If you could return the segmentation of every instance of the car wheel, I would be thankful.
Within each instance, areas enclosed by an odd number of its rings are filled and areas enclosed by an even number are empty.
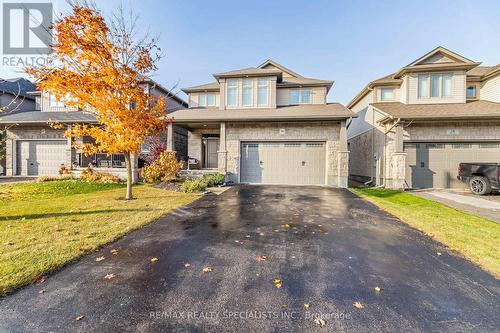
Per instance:
[[[491,186],[488,180],[484,177],[479,176],[475,176],[470,179],[469,184],[470,191],[474,194],[479,195],[485,195],[491,193]]]

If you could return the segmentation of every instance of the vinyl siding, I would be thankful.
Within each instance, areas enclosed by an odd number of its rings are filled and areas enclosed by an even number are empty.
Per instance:
[[[484,82],[480,88],[479,97],[481,100],[485,100],[500,103],[500,74]]]
[[[312,97],[311,98],[312,104],[326,104],[326,87],[312,87],[310,88],[302,88],[305,89],[310,89]],[[295,88],[278,88],[276,91],[277,98],[276,99],[278,106],[290,105],[290,90],[292,90]]]
[[[425,74],[428,73],[410,73],[408,82],[409,86],[408,88],[409,96],[408,95],[409,104],[426,104],[449,103],[466,103],[466,76],[464,71],[450,73],[453,75],[452,80],[452,92],[451,97],[439,98],[418,98],[418,75]],[[439,72],[442,73],[448,73],[446,72]]]

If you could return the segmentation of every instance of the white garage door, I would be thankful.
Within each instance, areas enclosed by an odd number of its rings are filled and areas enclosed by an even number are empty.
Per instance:
[[[308,185],[325,185],[325,165],[326,151],[324,142],[247,142],[241,144],[241,182],[248,183],[275,184]]]
[[[458,167],[459,163],[472,162],[487,162],[500,163],[500,143],[476,142],[472,143],[468,142],[462,143],[458,142],[454,143],[434,143],[405,143],[404,148],[407,153],[407,158],[406,179],[409,187],[414,188],[449,188],[464,187],[465,185],[457,179]]]
[[[41,175],[57,175],[61,164],[65,164],[66,160],[66,156],[67,140],[23,140],[17,142],[17,152],[16,156],[17,170],[18,175],[38,176]]]

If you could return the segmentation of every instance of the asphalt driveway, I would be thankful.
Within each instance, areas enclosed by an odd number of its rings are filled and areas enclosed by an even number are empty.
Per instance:
[[[178,210],[111,245],[48,277],[45,282],[22,289],[0,301],[0,332],[109,332],[113,331],[128,332],[292,332],[491,332],[500,330],[500,282],[430,239],[347,191],[316,187],[244,186],[233,188],[218,196],[206,196],[186,208]],[[326,324],[323,328],[313,321],[315,316],[321,316]],[[281,279],[281,288],[276,286],[274,279]],[[354,302],[360,302],[364,308],[353,307]],[[202,272],[210,266],[212,272]],[[96,262],[102,256],[106,259]]]

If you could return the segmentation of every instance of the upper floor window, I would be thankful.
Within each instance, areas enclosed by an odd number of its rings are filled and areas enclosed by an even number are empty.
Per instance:
[[[467,88],[466,93],[466,97],[469,98],[476,98],[477,96],[476,85],[468,85]]]
[[[381,88],[381,101],[391,101],[395,99],[394,88]]]
[[[234,79],[231,79],[227,81],[227,105],[230,106],[236,106],[237,104],[238,90],[238,80]]]
[[[290,92],[290,103],[291,105],[304,104],[310,104],[311,102],[311,96],[312,94],[310,89],[291,89]]]
[[[431,75],[427,74],[423,74],[418,76],[418,98],[426,98],[430,97],[434,98],[451,97],[452,81],[452,74],[433,74]]]
[[[253,105],[253,80],[249,79],[245,79],[243,80],[242,93],[242,105],[245,106],[249,106]]]
[[[215,104],[215,94],[211,93],[207,93],[209,94],[200,94],[198,100],[199,101],[198,104],[200,106],[205,106],[203,107],[210,106],[214,106]]]
[[[54,95],[50,94],[49,95],[49,101],[50,107],[63,107],[65,106],[64,102],[57,99]]]
[[[267,105],[268,103],[268,80],[266,79],[260,79],[258,80],[257,99],[257,104],[260,106]]]

